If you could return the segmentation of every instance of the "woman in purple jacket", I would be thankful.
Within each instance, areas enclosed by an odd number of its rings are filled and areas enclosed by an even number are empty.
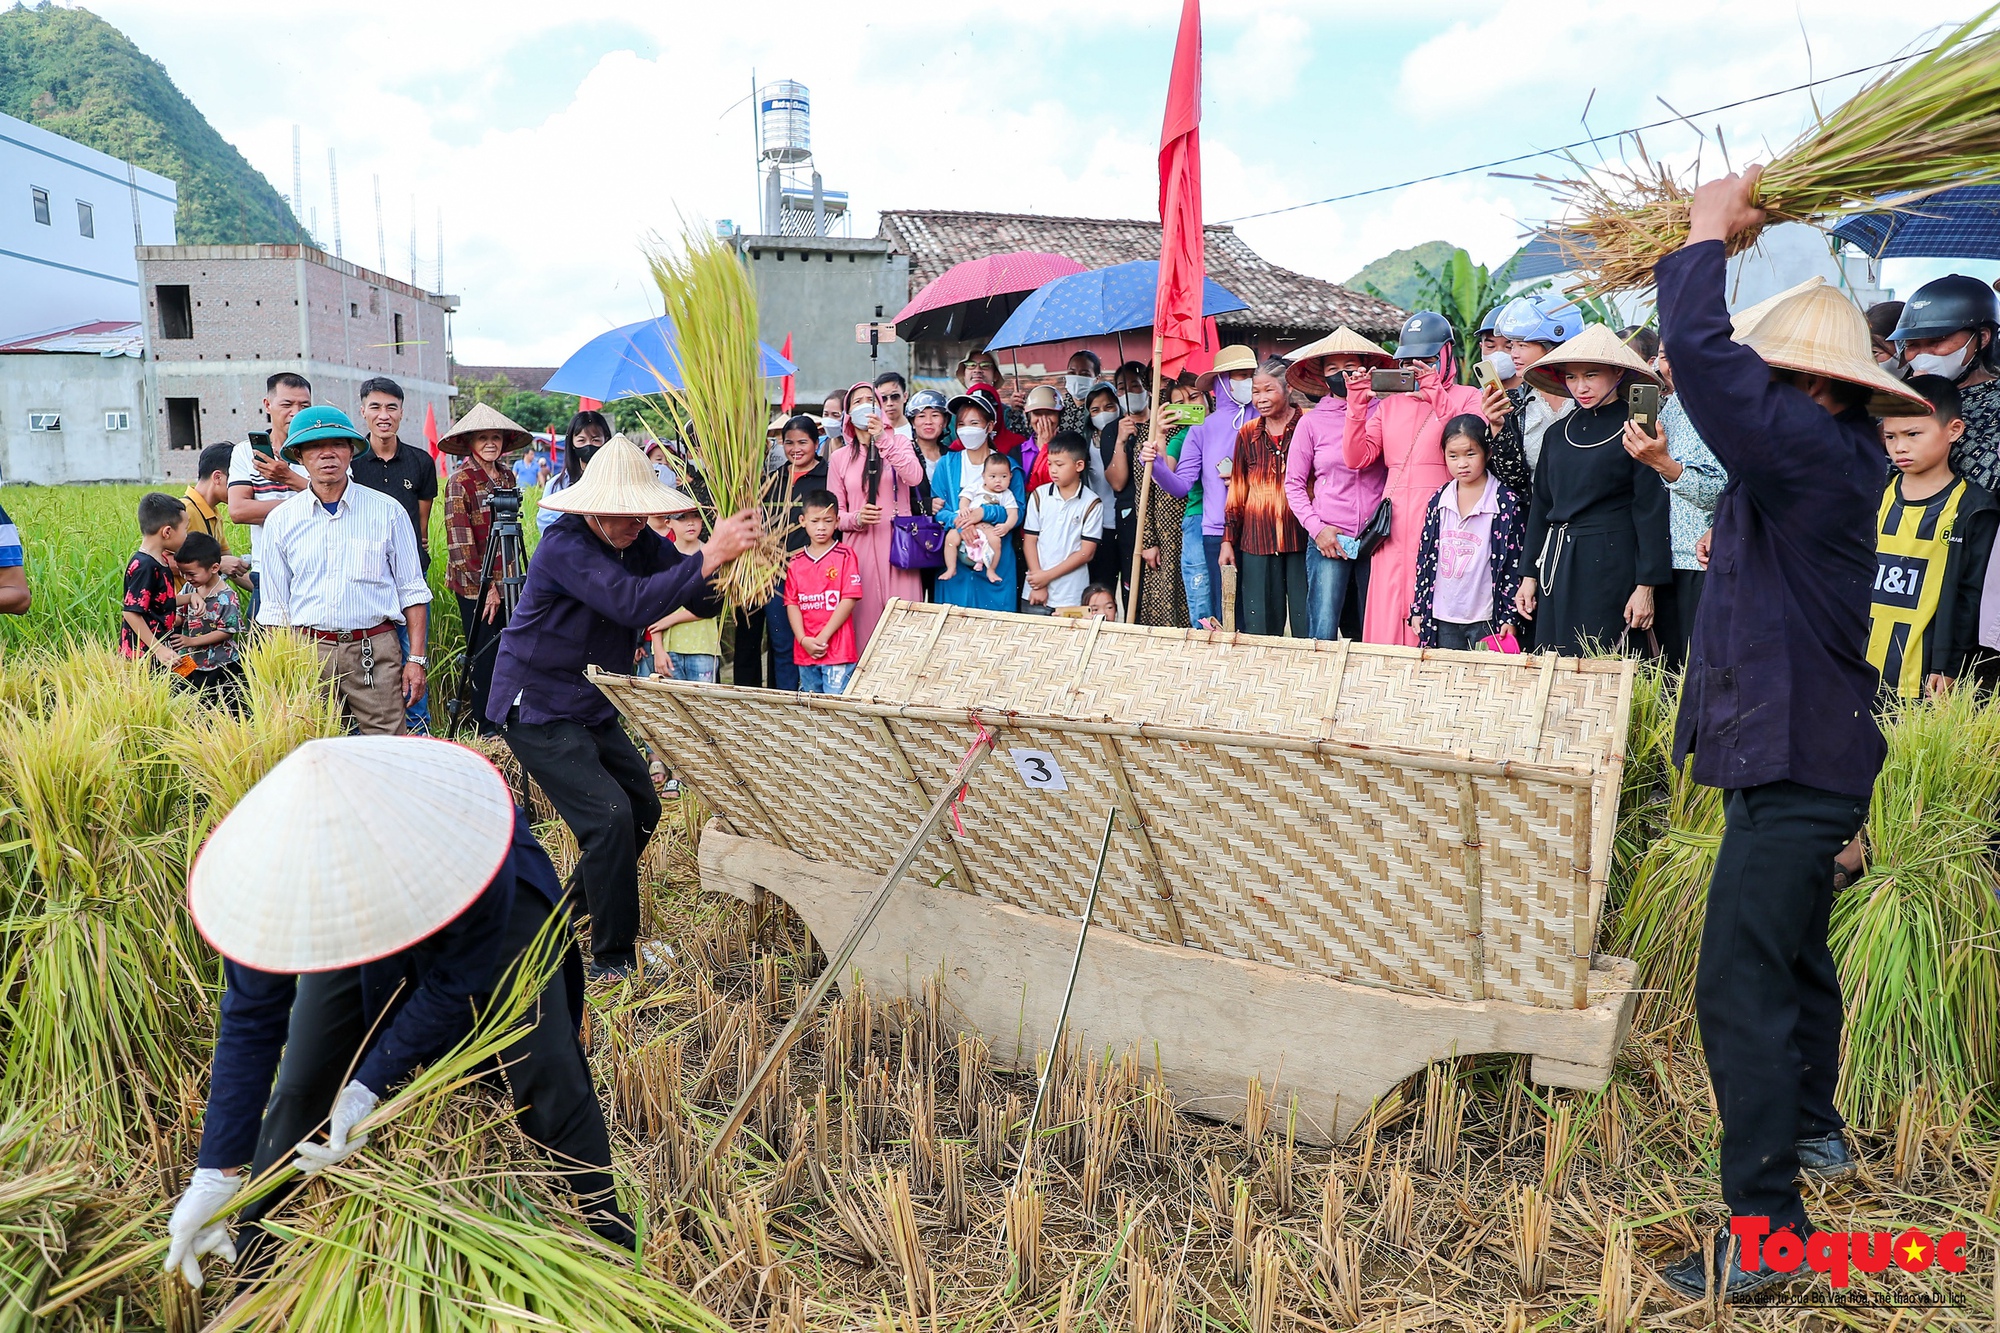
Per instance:
[[[1158,441],[1149,440],[1141,447],[1140,462],[1153,468],[1154,483],[1176,498],[1198,492],[1202,499],[1201,521],[1202,555],[1206,567],[1208,599],[1197,606],[1197,580],[1188,579],[1190,624],[1221,616],[1222,598],[1219,558],[1223,537],[1225,502],[1238,432],[1256,413],[1251,403],[1251,382],[1258,360],[1249,347],[1229,346],[1219,353],[1211,370],[1198,377],[1197,384],[1203,393],[1214,392],[1215,406],[1205,421],[1187,431],[1176,463],[1161,453]],[[1184,535],[1183,562],[1192,559]]]
[[[1310,637],[1328,640],[1337,638],[1344,622],[1349,638],[1360,639],[1367,584],[1367,560],[1353,557],[1353,542],[1382,501],[1387,469],[1380,461],[1363,469],[1348,468],[1342,455],[1347,415],[1346,380],[1395,363],[1384,350],[1343,326],[1328,336],[1295,352],[1287,383],[1293,389],[1319,400],[1304,416],[1288,459],[1285,485],[1290,507],[1310,538],[1306,559]]]

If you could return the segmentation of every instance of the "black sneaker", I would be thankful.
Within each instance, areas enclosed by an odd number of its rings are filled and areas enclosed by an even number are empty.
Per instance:
[[[1860,1164],[1852,1154],[1841,1131],[1836,1131],[1828,1135],[1797,1141],[1796,1148],[1799,1160],[1799,1175],[1814,1185],[1828,1185],[1848,1180],[1860,1174]]]
[[[587,984],[595,985],[601,983],[619,984],[628,979],[633,967],[633,962],[601,963],[593,959],[586,961],[585,966]]]
[[[1706,1246],[1691,1251],[1659,1270],[1660,1277],[1680,1297],[1689,1302],[1708,1300],[1712,1286],[1719,1289],[1722,1300],[1728,1303],[1740,1303],[1757,1298],[1787,1284],[1804,1269],[1803,1265],[1791,1273],[1780,1272],[1763,1263],[1756,1271],[1746,1271],[1738,1261],[1739,1245],[1725,1228],[1716,1232]]]

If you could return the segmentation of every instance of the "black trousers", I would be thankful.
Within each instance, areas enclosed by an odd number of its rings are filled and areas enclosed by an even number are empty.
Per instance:
[[[559,969],[538,1000],[532,1029],[502,1052],[498,1074],[506,1080],[524,1133],[551,1154],[593,1231],[630,1245],[630,1224],[616,1206],[608,1132],[579,1040],[563,972]],[[326,1119],[338,1094],[352,1076],[367,1036],[360,968],[300,976],[281,1065],[262,1120],[253,1163],[253,1177],[287,1156]],[[525,887],[518,892],[503,944],[503,956],[511,960],[496,992],[504,992],[522,955],[545,923],[551,911],[539,894]],[[255,1222],[277,1207],[299,1184],[296,1180],[242,1210],[244,1222]],[[565,967],[579,967],[572,942]],[[246,1251],[246,1272],[260,1271]],[[262,1249],[258,1235],[251,1248]]]
[[[533,724],[519,722],[517,713],[506,726],[506,739],[526,772],[534,779],[576,837],[581,854],[568,883],[570,896],[585,903],[591,919],[591,954],[601,966],[630,966],[636,961],[635,948],[639,926],[638,861],[662,815],[646,763],[616,718],[596,728],[568,721]]]
[[[1661,614],[1656,615],[1657,634],[1667,665],[1675,669],[1683,668],[1688,659],[1694,625],[1705,579],[1705,571],[1675,569],[1670,593],[1666,588],[1656,589],[1656,606]]]
[[[471,682],[471,717],[480,735],[498,735],[499,729],[488,719],[487,710],[491,679],[497,659],[499,641],[507,620],[504,607],[490,624],[481,615],[481,605],[478,599],[458,596],[457,600],[466,639],[467,667]]]
[[[1237,553],[1238,585],[1237,603],[1241,615],[1243,632],[1264,635],[1285,635],[1288,615],[1292,637],[1310,636],[1310,600],[1308,594],[1305,552],[1294,553],[1264,556],[1241,552]]]
[[[1732,1216],[1767,1216],[1773,1229],[1804,1226],[1805,1212],[1794,1181],[1798,1168],[1796,1140],[1833,1133],[1845,1124],[1834,1104],[1843,1013],[1838,975],[1827,941],[1834,858],[1865,820],[1867,800],[1782,781],[1726,793],[1725,829],[1711,880],[1696,979],[1695,1008],[1723,1129],[1720,1156],[1721,1191]]]

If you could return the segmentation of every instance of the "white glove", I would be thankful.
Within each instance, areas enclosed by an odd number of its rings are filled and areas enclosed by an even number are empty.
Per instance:
[[[365,1134],[349,1139],[354,1126],[372,1112],[378,1101],[377,1095],[364,1084],[356,1080],[349,1083],[340,1093],[331,1112],[327,1142],[323,1145],[303,1141],[295,1148],[299,1155],[293,1166],[303,1175],[312,1176],[327,1167],[340,1163],[364,1146],[369,1137]]]
[[[232,1265],[238,1256],[226,1220],[217,1217],[242,1188],[243,1176],[227,1176],[217,1169],[199,1168],[194,1171],[191,1182],[174,1207],[168,1226],[170,1245],[163,1270],[170,1274],[178,1270],[188,1286],[199,1291],[204,1281],[199,1259],[214,1254]]]

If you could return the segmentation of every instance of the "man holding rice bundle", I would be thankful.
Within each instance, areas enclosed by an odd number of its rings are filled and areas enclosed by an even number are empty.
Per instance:
[[[368,1141],[359,1127],[381,1099],[465,1037],[491,996],[504,993],[545,929],[557,930],[557,966],[531,1011],[533,1024],[500,1055],[522,1130],[550,1153],[593,1232],[629,1250],[636,1237],[614,1196],[608,1134],[579,1038],[583,967],[567,923],[560,879],[496,769],[472,749],[425,737],[351,737],[310,741],[274,768],[213,831],[190,874],[189,907],[199,930],[224,957],[225,990],[197,1168],[170,1221],[166,1268],[199,1289],[205,1256],[238,1257],[222,1212],[246,1184],[296,1151],[298,1171],[309,1175],[344,1161]],[[237,1220],[256,1223],[290,1194],[284,1187],[244,1206]],[[364,792],[372,814],[356,820],[350,801]],[[301,1141],[321,1123],[329,1124],[325,1144]],[[286,830],[275,854],[269,834]]]
[[[1698,611],[1675,738],[1675,762],[1693,753],[1695,781],[1724,789],[1726,822],[1709,889],[1696,983],[1697,1016],[1722,1124],[1721,1191],[1732,1225],[1661,1272],[1683,1298],[1743,1299],[1788,1281],[1739,1239],[1788,1231],[1803,1245],[1813,1236],[1795,1179],[1827,1183],[1855,1173],[1835,1101],[1843,1013],[1838,974],[1827,939],[1836,857],[1864,821],[1886,746],[1872,714],[1877,675],[1865,657],[1885,454],[1872,415],[1925,415],[1929,402],[1876,365],[1864,316],[1835,287],[1813,284],[1782,294],[1734,336],[1724,297],[1725,242],[1765,221],[1752,199],[1759,168],[1701,185],[1693,197],[1689,241],[1655,267],[1664,341],[1689,418],[1730,475],[1715,508],[1707,581]]]

